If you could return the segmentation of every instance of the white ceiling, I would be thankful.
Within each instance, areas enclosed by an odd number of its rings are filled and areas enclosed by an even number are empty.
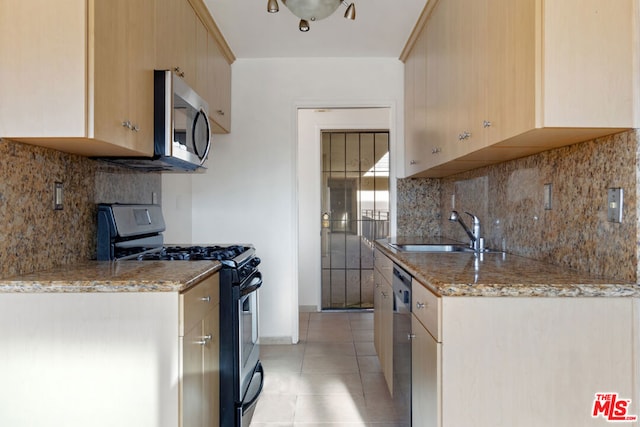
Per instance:
[[[309,57],[389,57],[398,58],[427,1],[428,0],[354,0],[356,8],[356,20],[352,21],[342,18],[346,8],[342,4],[334,14],[325,19],[310,23],[310,31],[304,34],[298,30],[299,19],[289,11],[283,3],[279,0],[280,12],[271,14],[267,12],[267,0],[204,0],[234,54],[238,58]]]

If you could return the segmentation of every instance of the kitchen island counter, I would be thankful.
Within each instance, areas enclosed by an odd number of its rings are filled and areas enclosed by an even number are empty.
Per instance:
[[[87,261],[76,264],[61,266],[54,269],[5,278],[0,278],[0,293],[66,293],[153,292],[183,292],[221,269],[221,263],[217,261],[190,261],[186,262],[166,261]]]
[[[389,246],[389,243],[461,243],[441,238],[421,238],[397,237],[376,241],[376,248],[409,272],[412,276],[439,296],[518,297],[640,297],[640,286],[630,283],[608,278],[598,277],[527,258],[506,253],[494,252],[478,254],[471,252],[441,253],[430,253],[401,251]]]

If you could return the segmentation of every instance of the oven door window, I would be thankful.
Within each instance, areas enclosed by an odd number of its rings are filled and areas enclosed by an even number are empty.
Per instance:
[[[256,291],[242,297],[239,303],[240,307],[240,317],[241,339],[241,362],[243,367],[253,367],[249,365],[250,359],[258,340],[257,297],[257,291]]]

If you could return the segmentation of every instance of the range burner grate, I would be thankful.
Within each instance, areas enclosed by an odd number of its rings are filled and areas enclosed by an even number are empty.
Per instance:
[[[234,245],[230,246],[191,246],[187,247],[177,246],[162,247],[159,251],[139,254],[136,260],[217,260],[219,261],[231,260],[246,251],[249,248],[239,245]]]

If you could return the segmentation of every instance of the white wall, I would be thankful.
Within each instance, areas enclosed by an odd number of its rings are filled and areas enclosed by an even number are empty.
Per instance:
[[[362,107],[381,106],[390,107],[395,129],[401,126],[403,91],[403,64],[396,59],[315,58],[297,59],[239,59],[232,65],[232,127],[229,135],[216,135],[205,174],[192,175],[192,241],[205,243],[246,242],[254,244],[262,261],[261,268],[265,283],[260,295],[261,338],[265,342],[297,342],[298,281],[297,170],[297,109],[303,107]],[[176,196],[177,186],[170,184],[175,178],[166,174],[163,178],[163,199],[169,205]],[[175,224],[168,222],[168,232]]]

